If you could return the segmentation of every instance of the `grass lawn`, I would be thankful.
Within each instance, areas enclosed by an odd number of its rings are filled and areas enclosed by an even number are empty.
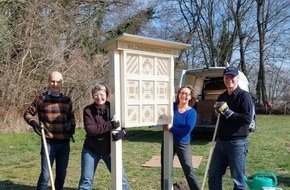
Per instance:
[[[275,173],[278,179],[278,186],[285,190],[290,189],[290,116],[262,115],[258,115],[256,119],[257,125],[257,130],[249,135],[249,152],[247,160],[247,175],[249,176],[261,171],[269,171]],[[0,142],[1,146],[0,157],[0,189],[11,190],[31,190],[35,188],[39,174],[40,166],[40,138],[33,133],[0,134]],[[128,129],[128,136],[123,142],[123,161],[130,185],[132,190],[156,190],[160,189],[160,168],[154,168],[142,167],[151,157],[160,155],[160,148],[162,137],[162,132],[160,128],[134,128]],[[70,190],[77,190],[80,173],[80,160],[81,150],[85,134],[84,129],[77,129],[75,136],[76,143],[71,144],[71,151],[67,177],[65,185],[65,189]],[[194,155],[204,156],[200,166],[196,171],[201,183],[203,179],[209,152],[211,145],[211,135],[194,135],[192,139],[192,150]],[[110,174],[102,161],[98,167],[95,178],[94,185],[94,189],[99,190],[107,190],[111,189],[111,185]],[[232,183],[228,171],[223,178],[224,190],[232,189]],[[182,170],[174,168],[174,182],[185,180]]]

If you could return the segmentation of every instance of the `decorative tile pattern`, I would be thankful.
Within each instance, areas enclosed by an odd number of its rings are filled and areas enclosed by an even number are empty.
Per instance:
[[[141,54],[129,52],[125,52],[121,69],[124,74],[123,82],[124,86],[122,92],[124,92],[123,97],[125,97],[125,102],[121,105],[122,114],[126,114],[121,118],[125,118],[125,126],[128,127],[144,126],[160,124],[166,124],[171,123],[171,118],[172,109],[171,111],[172,104],[171,97],[173,96],[170,83],[171,85],[173,78],[173,71],[171,71],[171,58],[167,56]]]
[[[170,63],[170,59],[168,58],[157,58],[157,76],[164,76],[169,77],[169,73],[170,71],[169,72],[170,67],[169,67],[168,63]]]
[[[169,99],[168,95],[170,94],[169,91],[169,86],[168,82],[160,81],[162,82],[156,82],[157,98],[158,99],[165,101],[168,101],[168,97]]]
[[[139,81],[135,80],[130,80],[128,81],[127,82],[127,100],[131,100],[129,101],[135,100],[139,100]]]
[[[129,74],[137,75],[139,71],[139,63],[138,65],[139,59],[139,55],[135,54],[127,54],[127,62],[126,73]]]
[[[146,105],[142,106],[142,112],[141,110],[142,116],[141,114],[142,120],[142,122],[145,123],[152,123],[153,120],[154,122],[154,114],[155,116],[154,109],[154,105]]]
[[[154,81],[142,81],[141,87],[142,89],[142,99],[145,100],[153,100],[154,98]]]
[[[130,125],[134,125],[135,124],[136,126],[136,123],[140,123],[139,118],[139,106],[137,105],[129,105],[131,106],[127,106],[127,110],[126,121],[127,123],[126,124],[130,126]]]
[[[154,58],[150,56],[146,56],[142,57],[142,62],[141,69],[142,67],[141,71],[142,75],[146,75],[153,76],[154,74]]]

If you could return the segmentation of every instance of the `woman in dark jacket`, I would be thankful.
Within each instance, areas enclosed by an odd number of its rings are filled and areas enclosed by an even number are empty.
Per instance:
[[[81,161],[81,176],[79,184],[79,190],[88,190],[92,189],[94,176],[98,164],[101,158],[102,159],[111,173],[111,154],[110,156],[111,146],[110,131],[119,127],[120,125],[118,121],[114,121],[110,120],[110,103],[106,100],[109,96],[109,91],[107,87],[103,84],[97,82],[92,89],[92,97],[94,101],[93,103],[85,107],[83,111],[83,117],[84,127],[86,131],[86,138],[83,145]],[[123,177],[122,182],[123,190],[128,190],[129,188],[128,182],[123,168]]]

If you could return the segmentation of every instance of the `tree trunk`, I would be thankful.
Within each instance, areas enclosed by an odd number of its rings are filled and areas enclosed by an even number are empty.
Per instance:
[[[267,26],[267,17],[265,16],[264,7],[264,0],[257,0],[257,23],[259,39],[259,67],[258,80],[256,89],[258,97],[258,103],[262,105],[266,105],[267,99],[265,83],[265,68],[264,58],[265,38],[265,34]]]

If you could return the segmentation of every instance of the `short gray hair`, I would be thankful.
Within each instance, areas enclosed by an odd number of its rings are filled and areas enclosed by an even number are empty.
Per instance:
[[[107,98],[109,96],[109,92],[108,88],[105,84],[101,83],[97,83],[95,84],[94,84],[92,88],[91,92],[93,95],[95,91],[98,90],[102,90],[106,92]]]

